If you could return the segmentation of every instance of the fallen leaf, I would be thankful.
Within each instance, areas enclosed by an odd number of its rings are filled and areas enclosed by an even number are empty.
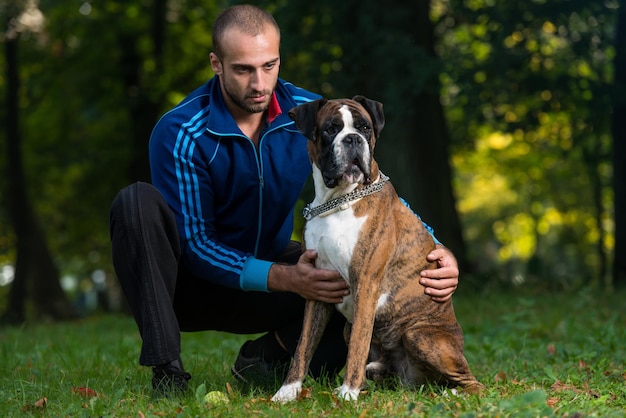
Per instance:
[[[551,387],[551,389],[557,391],[557,392],[566,391],[572,391],[576,393],[580,393],[583,392],[574,386],[569,384],[565,384],[557,380]]]
[[[502,371],[498,371],[494,377],[494,380],[497,382],[506,382],[507,378],[506,374]]]
[[[46,397],[42,397],[42,398],[35,402],[34,405],[37,408],[44,408],[48,405],[47,404],[48,401]]]
[[[32,412],[37,410],[44,409],[47,405],[47,401],[48,401],[46,397],[42,397],[34,403],[25,405],[21,408],[22,412]]]
[[[86,387],[72,387],[71,390],[72,393],[75,394],[85,397],[93,398],[94,397],[99,397],[100,395],[94,390],[90,388]]]
[[[553,397],[549,398],[548,398],[546,402],[549,407],[555,407],[558,402],[559,402],[559,398]]]
[[[297,400],[300,401],[304,399],[310,399],[312,395],[312,389],[310,388],[303,388],[297,397]]]
[[[554,355],[556,352],[556,346],[554,344],[550,343],[547,347],[547,350],[550,355]]]
[[[138,417],[141,418],[145,418],[145,415],[140,411],[138,411]]]

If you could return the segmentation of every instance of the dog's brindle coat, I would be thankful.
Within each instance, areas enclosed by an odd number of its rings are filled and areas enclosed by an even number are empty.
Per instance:
[[[349,348],[343,384],[336,390],[341,399],[356,400],[367,376],[376,379],[396,374],[405,385],[417,385],[430,382],[462,387],[468,392],[479,392],[482,386],[471,373],[463,353],[463,335],[454,313],[451,301],[440,303],[432,301],[418,281],[420,271],[437,267],[425,258],[435,247],[433,239],[417,216],[400,201],[391,183],[387,182],[380,192],[355,200],[351,204],[314,217],[307,222],[304,235],[306,247],[318,250],[317,267],[338,270],[349,285],[351,294],[335,307],[347,318],[346,337]],[[313,166],[315,193],[313,207],[381,180],[377,163],[373,158],[375,143],[384,125],[383,105],[360,95],[350,99],[328,100],[323,99],[298,106],[289,112],[299,130],[309,139],[308,149]],[[334,305],[310,300],[306,303],[303,329],[293,362],[283,385],[271,400],[285,402],[297,399],[311,359],[332,311]],[[372,361],[366,365],[369,353]]]

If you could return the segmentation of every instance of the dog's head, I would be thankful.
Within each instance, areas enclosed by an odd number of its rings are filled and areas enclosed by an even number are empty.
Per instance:
[[[359,183],[368,184],[372,182],[378,174],[373,155],[375,143],[384,125],[383,104],[362,96],[356,96],[351,99],[340,99],[330,100],[322,99],[297,106],[289,111],[289,115],[294,121],[296,126],[309,141],[308,150],[312,163],[318,167],[321,172],[325,186],[329,188]]]

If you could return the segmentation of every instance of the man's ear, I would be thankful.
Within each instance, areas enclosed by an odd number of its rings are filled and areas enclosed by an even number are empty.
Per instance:
[[[370,116],[374,124],[374,129],[375,137],[378,138],[385,124],[385,121],[382,103],[365,97],[360,95],[356,95],[351,99],[359,103],[363,106]]]
[[[211,52],[209,58],[210,58],[210,62],[213,72],[217,75],[221,75],[223,71],[223,67],[222,63],[220,59],[215,53]]]
[[[289,110],[288,114],[295,123],[296,126],[305,137],[313,141],[315,140],[315,129],[318,111],[327,101],[327,99],[319,99],[314,101],[308,102],[295,107]]]

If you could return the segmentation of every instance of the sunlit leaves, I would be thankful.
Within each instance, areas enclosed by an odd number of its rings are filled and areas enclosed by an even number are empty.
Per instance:
[[[569,132],[571,128],[568,115],[562,114],[546,114],[540,118],[543,123],[537,130],[526,133],[520,128],[513,133],[488,132],[476,139],[474,152],[455,155],[453,162],[458,174],[458,209],[466,220],[466,237],[473,243],[484,242],[488,247],[496,243],[497,253],[495,262],[504,264],[516,260],[529,261],[543,242],[557,242],[565,231],[571,230],[584,245],[591,245],[598,240],[598,228],[595,224],[593,216],[583,209],[562,204],[588,195],[583,188],[564,185],[571,173],[566,169],[573,166],[571,162],[564,166],[559,154],[571,147]],[[555,260],[560,267],[567,269],[563,260]],[[552,256],[548,253],[541,256],[547,258]]]
[[[598,216],[598,203],[594,202],[594,187],[605,187],[610,191],[610,171],[599,168],[608,164],[606,149],[610,142],[608,120],[611,61],[614,51],[611,44],[615,14],[609,5],[600,1],[582,2],[561,1],[487,4],[481,1],[449,1],[441,9],[439,50],[448,65],[440,78],[442,85],[442,99],[458,151],[452,160],[457,173],[456,189],[468,241],[481,246],[477,254],[496,250],[499,263],[542,266],[537,272],[550,276],[550,271],[569,271],[573,275],[592,271],[602,254],[597,252],[597,243],[601,239],[605,248],[610,248],[612,225],[597,219],[611,219],[605,211]],[[487,41],[491,47],[488,53],[477,54],[475,46]],[[610,198],[602,198],[601,205],[610,207]]]

